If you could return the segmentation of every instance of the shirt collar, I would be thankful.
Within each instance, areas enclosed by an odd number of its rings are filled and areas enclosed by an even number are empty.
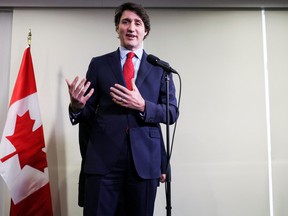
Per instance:
[[[118,48],[120,49],[120,55],[121,59],[126,58],[126,55],[130,52],[132,51],[130,50],[129,50],[123,47]],[[138,49],[134,51],[133,51],[137,57],[137,58],[141,60],[142,59],[143,51],[143,47],[142,47]]]

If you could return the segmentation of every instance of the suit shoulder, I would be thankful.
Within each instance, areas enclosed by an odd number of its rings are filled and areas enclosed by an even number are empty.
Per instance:
[[[111,65],[117,65],[117,62],[119,62],[120,56],[117,51],[115,51],[106,54],[94,57],[91,60],[88,68],[88,72],[92,72],[99,71],[103,69],[103,70],[107,71],[108,67],[110,68]]]
[[[98,56],[92,57],[92,60],[90,61],[103,61],[103,60],[115,57],[117,57],[118,53],[117,51],[113,51],[113,52],[108,53]]]

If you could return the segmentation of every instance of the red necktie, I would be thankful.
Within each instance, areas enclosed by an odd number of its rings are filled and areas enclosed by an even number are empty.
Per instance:
[[[133,52],[130,52],[127,54],[127,58],[124,64],[123,68],[124,78],[126,85],[126,87],[130,90],[132,90],[132,85],[131,80],[134,76],[134,66],[132,61],[132,57],[133,58],[135,54]]]

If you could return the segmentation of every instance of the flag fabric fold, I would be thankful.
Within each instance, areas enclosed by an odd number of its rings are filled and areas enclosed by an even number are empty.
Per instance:
[[[43,129],[38,100],[36,84],[30,48],[29,46],[24,52],[19,72],[15,84],[11,98],[8,111],[7,118],[0,145],[0,173],[6,184],[10,192],[11,198],[10,216],[26,216],[30,215],[45,216],[53,216],[47,161]]]

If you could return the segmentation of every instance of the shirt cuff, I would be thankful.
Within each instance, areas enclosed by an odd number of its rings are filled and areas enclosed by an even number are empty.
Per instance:
[[[139,114],[142,120],[144,120],[146,116],[146,113],[144,112],[139,112]]]

